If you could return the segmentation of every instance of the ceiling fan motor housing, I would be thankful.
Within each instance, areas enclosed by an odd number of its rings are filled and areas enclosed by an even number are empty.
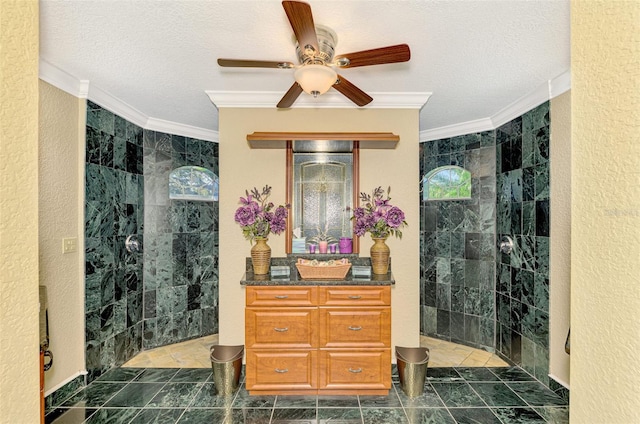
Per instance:
[[[296,51],[300,64],[329,64],[332,62],[335,52],[335,47],[338,41],[336,33],[331,29],[322,25],[315,25],[319,51],[318,51],[300,46],[294,35],[294,42],[296,46]]]

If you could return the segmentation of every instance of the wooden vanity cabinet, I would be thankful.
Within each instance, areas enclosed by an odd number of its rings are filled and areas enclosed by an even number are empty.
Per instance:
[[[246,388],[252,394],[386,394],[391,386],[391,329],[390,286],[247,286],[245,315],[246,371]]]

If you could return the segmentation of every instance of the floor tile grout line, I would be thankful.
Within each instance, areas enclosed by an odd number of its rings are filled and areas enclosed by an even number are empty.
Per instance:
[[[133,380],[144,372],[144,370],[140,371],[134,376],[129,380],[125,382],[124,386],[119,390],[114,393],[98,407],[96,409],[90,416],[86,418],[83,422],[84,423],[88,422],[92,417],[98,413],[100,409],[105,408],[109,408],[105,406],[105,405],[126,388]],[[125,381],[109,381],[111,382],[104,381],[107,383],[122,383]],[[99,380],[97,379],[85,386],[85,389],[89,387],[89,385]],[[137,416],[140,412],[143,409],[141,408],[136,415]]]
[[[490,410],[502,408],[528,408],[532,410],[546,422],[549,422],[538,413],[530,403],[509,386],[508,382],[514,383],[523,382],[527,381],[507,381],[500,379],[501,384],[502,383],[521,400],[525,403],[525,406],[492,406],[487,404]],[[494,382],[479,382],[482,383],[496,383]],[[474,391],[473,386],[471,386]],[[486,403],[481,397],[482,400]],[[504,421],[500,420],[501,421],[504,423]]]
[[[182,418],[186,412],[191,406],[200,393],[204,388],[206,386],[206,382],[212,377],[210,375],[202,384],[197,392],[186,407],[185,408],[176,421],[177,424]],[[176,373],[172,378],[175,377]]]
[[[131,380],[130,380],[125,383],[122,388],[114,393],[106,400],[99,406],[96,409],[93,414],[92,414],[88,417],[82,422],[87,422],[90,418],[97,414],[100,409],[104,408],[106,404],[121,392],[130,384]],[[139,372],[134,378],[142,373],[143,372]],[[91,383],[88,385],[84,388],[88,388]],[[113,382],[109,382],[110,384],[115,383],[117,383],[112,381]],[[122,384],[122,381],[117,382]],[[95,379],[94,382],[96,381]]]
[[[495,407],[490,407],[493,413],[493,410],[504,409],[522,409],[525,407],[521,406],[493,406]],[[534,409],[534,412],[546,423],[550,423],[544,417],[539,414]],[[502,420],[501,420],[499,416],[498,419],[504,424],[510,424],[510,422],[506,422]]]
[[[150,398],[148,402],[142,407],[143,409],[148,407],[149,404],[153,399],[156,396],[169,384],[170,378],[169,381],[164,382],[163,386],[156,392],[154,396]],[[170,377],[173,378],[173,377],[174,376]],[[175,377],[175,374],[174,375]]]
[[[471,384],[470,385],[472,389],[480,398],[487,406],[487,407],[492,414],[497,417],[497,418],[500,422],[504,424],[509,424],[503,420],[499,417],[492,411],[495,409],[500,408],[500,407],[488,405],[488,404],[473,387]],[[487,368],[497,379],[498,377],[498,382],[500,382],[504,384],[512,391],[517,395],[500,377],[493,372],[491,371],[490,367],[484,367]],[[478,381],[475,383],[494,383],[497,381]],[[509,407],[503,407],[506,408],[511,408]],[[465,381],[469,382],[465,379]]]
[[[411,424],[411,420],[409,418],[406,408],[402,399],[399,395],[398,391],[399,385],[399,383],[397,387],[392,381],[392,387],[395,391],[398,398],[404,414],[407,419],[407,423]]]
[[[134,421],[136,417],[143,413],[144,410],[145,412],[145,408],[140,408],[137,414],[134,415],[128,422],[128,424],[129,424]]]
[[[493,415],[497,417],[499,421],[500,421],[504,424],[506,424],[505,422],[498,417],[496,415],[491,408],[491,407],[487,402],[474,388],[469,382],[465,380],[470,387],[476,394],[483,402],[491,412]],[[478,383],[487,383],[489,382],[482,381],[480,382],[475,382]],[[490,383],[494,383],[496,382],[492,382]]]
[[[438,398],[442,404],[447,410],[447,411],[451,416],[451,414],[448,409],[448,407],[440,395],[430,381],[427,381],[426,384],[430,384],[429,385]],[[454,420],[455,422],[455,419]]]
[[[493,414],[493,415],[497,417],[499,421],[503,424],[511,424],[507,422],[506,422],[498,416],[496,414],[494,411],[495,408],[493,408],[489,407],[489,409]]]
[[[74,396],[78,393],[85,390],[94,382],[98,381],[99,378],[97,378],[91,382],[86,383],[86,375],[84,381],[85,379],[84,385],[80,387],[69,395],[56,405],[52,405],[52,409],[49,413],[53,411],[58,408],[62,407],[63,404]],[[122,383],[122,381],[101,381],[107,383]],[[140,370],[134,377],[134,378],[141,374],[145,370]]]
[[[535,409],[537,407],[541,407],[539,406],[535,406],[531,405],[528,401],[521,396],[514,390],[510,387],[508,383],[505,383],[509,389],[513,391],[520,399],[524,401],[526,405],[542,418],[545,422],[549,422],[546,418],[539,414]],[[514,383],[518,383],[516,382],[511,382]]]
[[[273,417],[275,413],[275,409],[277,402],[278,395],[277,397],[277,394],[274,398],[273,404],[271,410],[271,412],[269,420],[269,424],[271,424],[273,420]]]
[[[362,407],[360,399],[360,395],[356,395],[358,403],[358,409],[360,413],[360,419],[362,424],[364,424],[364,418],[362,410]]]

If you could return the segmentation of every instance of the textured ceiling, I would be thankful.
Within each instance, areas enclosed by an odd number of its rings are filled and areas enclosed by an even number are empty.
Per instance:
[[[293,70],[221,68],[216,64],[217,57],[297,62],[291,28],[279,0],[197,1],[193,0],[171,1],[82,1],[40,0],[40,58],[80,80],[85,80],[149,117],[210,130],[218,130],[218,113],[204,91],[275,92],[284,94],[293,82]],[[569,0],[491,1],[418,1],[310,0],[315,23],[331,27],[338,35],[337,54],[405,43],[411,47],[412,59],[406,63],[347,69],[340,71],[347,79],[376,98],[375,93],[404,93],[427,92],[433,93],[420,113],[420,130],[428,130],[485,118],[493,115],[570,68],[569,38],[570,34]]]

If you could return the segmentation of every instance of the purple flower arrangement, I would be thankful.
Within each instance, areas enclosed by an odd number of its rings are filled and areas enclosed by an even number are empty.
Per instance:
[[[390,186],[387,190],[385,199],[385,191],[380,187],[374,189],[372,194],[360,192],[360,200],[364,206],[355,208],[351,219],[355,221],[354,232],[357,236],[362,236],[367,232],[371,233],[372,238],[386,238],[391,235],[402,238],[402,233],[400,229],[407,225],[405,218],[404,212],[399,208],[390,204]]]
[[[239,203],[242,205],[235,211],[235,222],[241,226],[244,237],[250,241],[252,241],[257,238],[267,238],[270,233],[279,234],[285,230],[286,226],[286,219],[288,215],[288,206],[277,206],[274,211],[275,204],[266,201],[271,193],[271,187],[267,185],[260,192],[254,187],[250,192],[245,190],[246,198],[240,197]]]

